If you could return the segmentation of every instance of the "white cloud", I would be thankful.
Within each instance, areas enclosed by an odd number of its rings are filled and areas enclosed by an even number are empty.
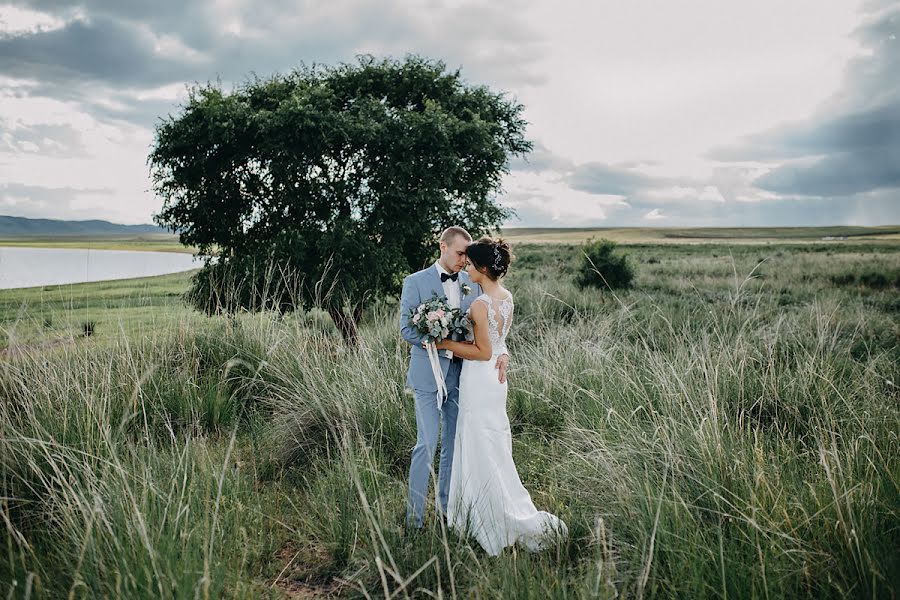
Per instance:
[[[611,216],[628,207],[624,196],[612,194],[593,194],[575,190],[559,179],[547,179],[539,173],[515,172],[505,178],[504,183],[505,192],[500,198],[503,205],[515,210],[518,216],[508,224],[515,226],[560,226],[601,225]]]
[[[187,96],[187,85],[183,83],[176,83],[152,88],[140,88],[128,90],[122,90],[121,93],[132,98],[140,101],[157,100],[161,100],[173,102],[180,99],[185,99]]]
[[[644,215],[644,219],[654,221],[666,219],[665,218],[660,209],[656,208],[648,212]]]
[[[197,64],[210,63],[209,57],[182,42],[178,37],[170,34],[156,34],[149,30],[148,33],[153,40],[153,49],[160,57],[189,62]]]
[[[724,203],[725,201],[719,190],[714,186],[707,185],[703,188],[698,197],[698,201],[705,202]]]
[[[0,37],[26,34],[52,30],[60,28],[65,24],[65,20],[45,13],[14,6],[5,5],[0,7]]]
[[[2,207],[15,214],[35,216],[36,207],[47,212],[43,216],[70,214],[74,210],[83,217],[91,211],[99,218],[113,219],[126,223],[145,223],[157,208],[159,202],[149,194],[150,182],[145,160],[153,137],[148,129],[126,123],[103,121],[84,111],[78,104],[46,98],[17,97],[5,95],[0,104],[0,126],[4,131],[0,149],[0,180],[44,188],[69,190],[70,199],[63,202],[61,193],[34,203],[30,210],[25,210],[28,204],[28,196],[6,195]],[[67,142],[81,151],[81,155],[56,157],[51,148],[65,146],[58,139],[40,138],[41,146],[34,141],[2,143],[23,132],[37,131],[50,127],[55,132],[64,132],[71,137]],[[87,193],[76,191],[88,189],[104,191]]]
[[[679,203],[724,203],[725,199],[717,187],[713,185],[702,185],[690,186],[677,185],[668,187],[657,187],[642,193],[641,197],[649,201],[658,202],[662,204]]]

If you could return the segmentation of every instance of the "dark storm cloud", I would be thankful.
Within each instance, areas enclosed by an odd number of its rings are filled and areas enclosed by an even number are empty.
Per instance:
[[[148,89],[169,84],[217,81],[241,83],[254,73],[264,76],[312,63],[334,64],[353,61],[355,54],[369,52],[401,58],[409,53],[445,60],[450,70],[462,66],[464,78],[474,83],[485,83],[507,90],[520,84],[536,85],[544,80],[532,70],[544,47],[539,34],[501,6],[443,8],[416,15],[399,2],[331,4],[313,4],[282,0],[248,5],[237,14],[224,15],[213,1],[201,2],[85,1],[75,11],[71,3],[52,0],[17,2],[33,10],[46,11],[68,22],[61,28],[0,39],[0,75],[41,81],[41,94],[55,98],[84,99],[88,111],[106,117],[104,96],[119,88]],[[123,108],[118,116],[143,125],[150,120],[139,100],[117,97],[117,103],[133,105],[133,110]]]
[[[641,172],[640,168],[654,166],[656,162],[638,160],[611,164],[596,162],[579,164],[551,150],[538,140],[532,151],[524,157],[516,157],[510,161],[510,170],[514,172],[537,173],[555,173],[558,180],[574,190],[596,195],[617,195],[629,197],[634,194],[656,188],[676,186],[693,187],[703,187],[706,183],[682,178],[665,178],[651,176]]]
[[[620,212],[621,205],[647,206],[651,209],[662,206],[695,204],[703,206],[713,202],[722,203],[726,190],[735,196],[740,192],[742,175],[738,169],[735,173],[726,173],[727,169],[721,169],[709,180],[700,180],[683,177],[662,177],[645,174],[639,169],[655,166],[655,161],[636,160],[612,164],[593,162],[579,164],[553,152],[540,142],[536,142],[533,151],[523,158],[518,157],[509,163],[512,173],[541,173],[549,175],[554,182],[562,184],[573,190],[599,196],[620,196],[626,201],[619,205],[601,204],[603,210]],[[528,217],[521,219],[529,223],[541,212],[538,200],[543,199],[552,205],[553,197],[533,192],[518,195],[514,200],[521,217],[523,209]],[[544,213],[545,218],[553,211],[549,207]]]
[[[712,153],[715,159],[736,161],[749,160],[768,161],[813,156],[828,152],[838,153],[880,149],[900,146],[900,103],[826,118],[817,118],[804,123],[787,126],[748,138],[745,145],[720,149]]]
[[[170,81],[179,74],[186,74],[182,61],[160,58],[155,50],[153,38],[146,32],[132,25],[104,17],[99,17],[86,21],[78,20],[67,23],[63,28],[0,39],[0,72],[11,77],[34,79],[47,83],[52,82],[69,85],[98,80],[117,84],[153,86]]]
[[[830,154],[808,166],[786,164],[762,176],[753,183],[762,189],[784,194],[797,194],[817,196],[848,195],[880,189],[900,187],[900,144],[872,149]]]
[[[714,150],[710,155],[714,159],[726,161],[787,161],[755,181],[757,187],[782,194],[812,196],[843,196],[900,186],[900,76],[900,4],[870,1],[864,8],[869,13],[854,35],[869,52],[848,63],[841,91],[824,103],[816,115],[807,121],[787,124],[748,138],[738,145]]]
[[[534,149],[524,157],[516,157],[510,161],[510,170],[514,172],[523,172],[536,173],[549,172],[556,173],[560,180],[572,189],[596,195],[628,195],[640,190],[663,185],[674,185],[674,181],[651,177],[636,170],[636,168],[650,164],[642,161],[634,161],[614,165],[598,162],[593,162],[576,165],[574,161],[554,152],[539,141],[534,143]]]
[[[606,195],[620,195],[629,196],[639,190],[660,186],[672,183],[671,181],[652,177],[630,169],[610,165],[598,162],[593,162],[579,165],[565,178],[568,185],[573,189],[593,194]]]
[[[221,25],[215,20],[215,14],[211,9],[215,3],[209,2],[174,0],[155,0],[151,2],[143,0],[84,0],[75,2],[64,0],[13,0],[8,3],[28,9],[48,13],[68,21],[76,16],[85,16],[89,19],[112,20],[131,25],[142,24],[154,31],[162,33],[173,33],[182,39],[187,41],[187,45],[193,48],[207,48],[211,46]]]

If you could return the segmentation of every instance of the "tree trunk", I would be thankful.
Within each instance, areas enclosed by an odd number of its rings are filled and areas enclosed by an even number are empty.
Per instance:
[[[353,309],[352,315],[347,314],[342,307],[329,307],[328,311],[333,321],[339,330],[345,342],[350,346],[358,346],[358,321],[361,316],[362,308],[358,306]]]

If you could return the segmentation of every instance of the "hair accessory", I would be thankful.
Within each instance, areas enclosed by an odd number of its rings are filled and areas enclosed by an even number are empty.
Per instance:
[[[493,248],[494,258],[493,267],[495,271],[500,272],[505,270],[501,264],[501,254],[497,245],[494,245]]]

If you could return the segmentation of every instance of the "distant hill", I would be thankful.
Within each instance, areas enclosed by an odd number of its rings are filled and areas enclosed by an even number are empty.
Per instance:
[[[606,228],[505,228],[498,234],[514,243],[580,243],[590,238],[604,238],[625,244],[703,243],[753,243],[757,244],[772,243],[795,243],[855,241],[864,242],[878,241],[893,244],[900,242],[900,225],[886,225],[869,227],[849,226],[785,227],[767,227],[725,228],[721,227],[687,228],[610,227]]]
[[[163,234],[168,232],[164,228],[151,224],[129,225],[117,224],[102,220],[69,221],[46,219],[37,219],[0,215],[0,237],[37,236],[98,236],[121,235],[154,234]]]

